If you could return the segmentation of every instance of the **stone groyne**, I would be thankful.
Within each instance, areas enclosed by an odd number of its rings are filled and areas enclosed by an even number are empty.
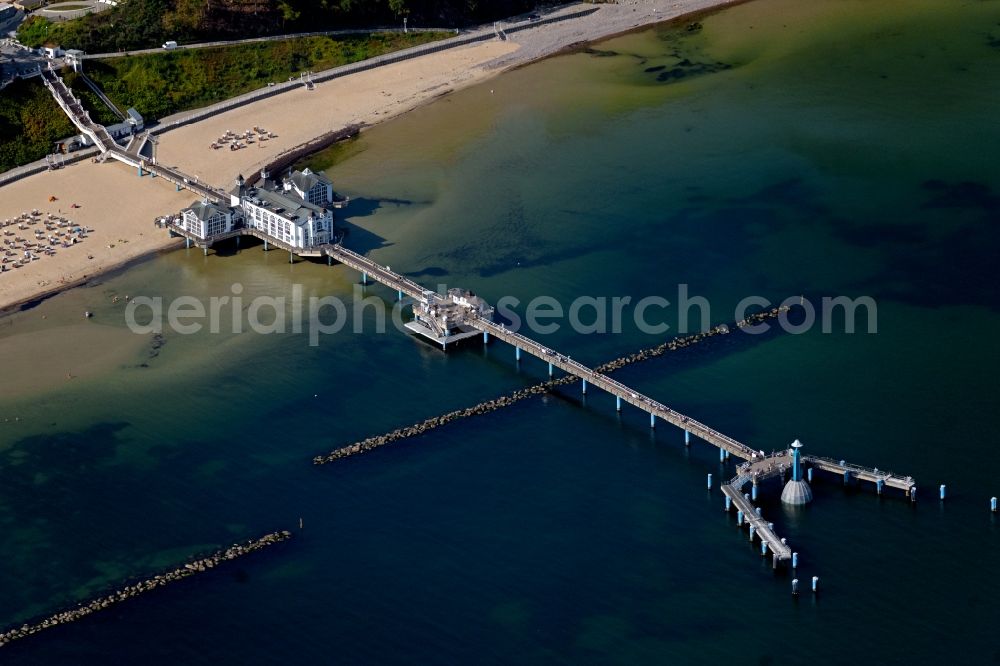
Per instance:
[[[72,609],[59,612],[39,621],[8,630],[0,634],[0,646],[38,633],[46,629],[73,622],[122,602],[153,590],[209,570],[222,563],[236,559],[290,539],[293,535],[287,531],[278,531],[242,544],[236,544],[206,557],[194,560],[180,567],[138,582],[126,585],[109,594],[99,597]]]
[[[465,408],[457,410],[359,441],[353,444],[336,449],[325,455],[318,455],[313,458],[313,464],[321,465],[373,450],[382,446],[415,436],[458,420],[503,409],[528,398],[546,393],[557,387],[575,383],[580,379],[572,374],[556,378]],[[675,338],[654,347],[644,349],[597,366],[596,371],[608,374],[627,366],[695,345],[709,338],[730,333],[732,327],[720,324],[706,332]],[[748,316],[732,325],[740,329],[762,323],[769,319],[773,319],[790,310],[790,306],[782,306]]]

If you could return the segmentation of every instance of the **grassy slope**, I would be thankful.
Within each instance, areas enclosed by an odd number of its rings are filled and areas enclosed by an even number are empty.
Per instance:
[[[146,119],[156,119],[175,112],[200,107],[262,87],[271,81],[281,82],[301,71],[318,71],[446,37],[451,33],[378,34],[343,38],[317,37],[215,48],[161,53],[87,62],[87,73],[122,110],[134,106]],[[39,159],[51,152],[53,142],[77,133],[43,85],[37,80],[13,83],[0,94],[0,172]],[[118,120],[83,83],[67,73],[66,81],[99,123],[112,124]]]
[[[280,82],[303,71],[318,71],[446,37],[450,33],[377,33],[352,37],[315,37],[206,49],[184,50],[87,62],[87,73],[121,109],[135,107],[145,118],[160,118],[175,112],[200,107],[262,87],[269,82]]]
[[[37,160],[52,152],[53,142],[77,133],[75,129],[38,78],[25,81],[18,81],[5,88],[0,96],[0,171]]]

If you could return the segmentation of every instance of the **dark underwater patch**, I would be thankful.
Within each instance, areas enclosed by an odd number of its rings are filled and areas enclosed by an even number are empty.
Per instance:
[[[620,55],[618,52],[610,50],[603,50],[591,48],[586,48],[583,52],[594,57],[612,57]]]
[[[696,63],[685,58],[672,68],[661,72],[657,75],[656,80],[660,82],[668,83],[703,75],[724,71],[732,68],[731,64],[719,62],[709,63]]]

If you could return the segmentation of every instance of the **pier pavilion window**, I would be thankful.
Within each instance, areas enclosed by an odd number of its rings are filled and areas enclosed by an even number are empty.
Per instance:
[[[206,236],[211,236],[224,233],[226,230],[226,221],[225,216],[221,213],[214,213],[207,222]]]

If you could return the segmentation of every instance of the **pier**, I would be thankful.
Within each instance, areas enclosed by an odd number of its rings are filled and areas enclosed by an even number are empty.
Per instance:
[[[462,338],[468,329],[480,331],[486,344],[491,336],[514,347],[517,360],[524,351],[548,364],[550,378],[556,368],[582,381],[584,393],[589,385],[615,396],[617,410],[624,402],[648,413],[650,427],[655,428],[659,420],[675,426],[684,432],[685,443],[689,443],[691,434],[718,448],[721,461],[731,455],[743,461],[737,468],[738,475],[722,487],[728,511],[735,505],[741,523],[748,526],[751,541],[756,535],[761,543],[762,555],[771,554],[773,566],[793,559],[793,554],[785,539],[779,537],[771,524],[763,519],[759,508],[752,505],[758,496],[757,485],[768,479],[791,476],[790,484],[808,484],[802,477],[805,466],[841,475],[844,479],[872,483],[880,495],[885,487],[898,488],[913,500],[917,485],[913,478],[828,458],[800,455],[798,440],[790,448],[770,453],[755,449],[616,380],[520,333],[513,331],[483,315],[485,311],[492,315],[492,308],[484,310],[481,300],[466,298],[471,292],[453,289],[446,295],[423,289],[418,283],[339,245],[324,245],[321,250],[326,256],[362,273],[365,284],[369,278],[413,299],[424,313],[447,306],[447,315],[437,323],[430,321],[435,331],[423,335],[445,347],[452,340],[449,331],[460,331]],[[747,484],[751,484],[751,493],[743,493]]]
[[[42,80],[46,87],[70,120],[100,151],[99,160],[113,159],[135,168],[139,176],[149,175],[155,177],[160,177],[176,186],[178,190],[183,189],[191,191],[200,198],[215,202],[228,201],[228,194],[182,172],[178,169],[157,164],[155,159],[147,160],[138,154],[121,147],[104,126],[91,120],[90,115],[61,78],[51,67],[42,70]]]
[[[798,440],[792,447],[768,454],[739,441],[632,388],[529,337],[493,321],[493,308],[469,290],[453,289],[442,295],[345,247],[336,241],[303,247],[292,245],[257,228],[241,226],[201,239],[167,218],[158,223],[175,235],[185,236],[189,248],[192,242],[206,251],[215,243],[249,234],[264,241],[266,249],[272,246],[288,251],[291,262],[295,256],[319,258],[340,263],[361,273],[363,285],[371,280],[395,291],[400,301],[405,295],[413,300],[414,319],[406,327],[445,349],[454,342],[481,335],[485,345],[491,337],[513,346],[518,361],[525,352],[547,363],[550,381],[557,369],[581,381],[583,394],[592,386],[614,396],[618,412],[625,403],[648,413],[650,429],[662,421],[683,431],[685,444],[689,444],[692,435],[720,449],[720,462],[733,455],[740,460],[737,477],[722,485],[727,511],[735,504],[741,524],[747,523],[752,541],[755,535],[761,540],[762,555],[771,554],[774,566],[793,557],[791,550],[752,504],[758,497],[758,484],[766,479],[791,475],[781,500],[794,504],[809,502],[812,494],[801,470],[807,465],[810,482],[813,468],[840,476],[846,482],[872,483],[880,495],[886,487],[901,490],[913,501],[917,487],[913,478],[832,459],[800,455]],[[155,157],[148,161],[139,154],[145,138],[130,137],[130,147],[122,149],[104,126],[92,121],[89,114],[51,67],[42,73],[44,83],[74,124],[101,150],[100,159],[112,158],[136,168],[139,176],[150,174],[192,192],[205,202],[222,203],[230,199],[226,192],[194,179],[177,169],[157,165]],[[544,384],[524,390],[522,395],[496,400],[492,410],[547,389]],[[340,457],[336,451],[328,457],[318,456],[313,462],[321,463]],[[474,408],[447,415],[456,418],[476,412]],[[751,493],[743,492],[746,485],[751,483]],[[789,486],[795,485],[795,492],[789,493]]]

